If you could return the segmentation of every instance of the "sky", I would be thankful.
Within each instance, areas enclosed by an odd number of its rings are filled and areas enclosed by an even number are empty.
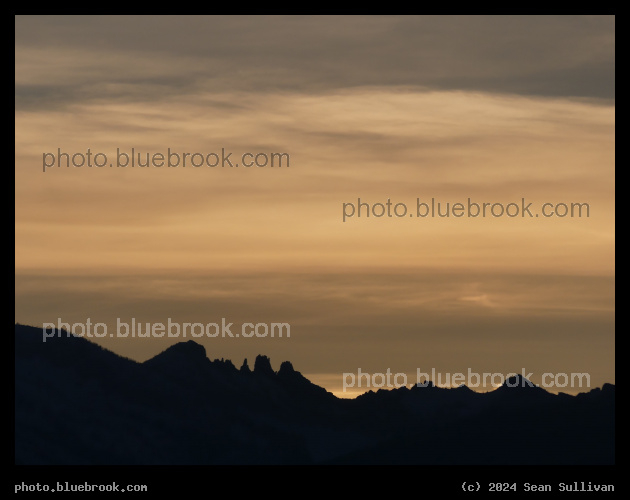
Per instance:
[[[592,388],[614,380],[615,318],[615,16],[17,16],[15,55],[15,322],[41,327],[47,323],[102,323],[115,333],[119,323],[234,323],[233,333],[246,323],[290,323],[290,337],[198,337],[211,359],[228,358],[237,366],[264,353],[276,369],[287,359],[307,377],[343,398],[354,396],[367,388],[342,388],[345,373],[407,373],[410,384],[421,372],[530,373],[537,384],[543,373],[589,373]],[[132,153],[142,157],[169,152],[224,156],[240,166],[110,167],[119,152]],[[417,217],[418,204],[433,200],[442,204],[512,204],[521,211],[514,217]],[[121,355],[143,362],[184,338],[121,338],[108,336],[90,339]],[[107,155],[105,167],[43,166],[63,153],[85,153]],[[588,217],[543,217],[542,204],[588,203]],[[245,155],[288,154],[289,165],[245,167]],[[387,201],[406,209],[404,216],[376,216]],[[364,202],[362,215],[346,216]],[[567,387],[551,391],[580,392],[585,389]],[[528,202],[534,216],[522,216]]]

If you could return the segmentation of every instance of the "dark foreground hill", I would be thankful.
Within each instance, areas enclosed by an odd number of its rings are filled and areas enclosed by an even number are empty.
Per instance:
[[[42,329],[15,325],[15,460],[17,464],[304,464],[321,463],[354,464],[614,464],[615,387],[609,384],[576,396],[551,394],[540,388],[505,385],[490,393],[476,393],[463,386],[452,390],[433,386],[382,390],[368,393],[353,400],[339,399],[305,378],[286,360],[275,373],[267,356],[257,356],[252,370],[246,362],[239,369],[229,361],[208,359],[204,347],[192,341],[178,343],[143,364],[123,358],[80,337],[55,336],[42,343]]]

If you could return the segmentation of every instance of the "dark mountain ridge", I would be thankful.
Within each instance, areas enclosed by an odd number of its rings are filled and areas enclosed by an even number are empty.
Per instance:
[[[80,337],[68,336],[63,332],[42,342],[42,329],[16,324],[15,333],[15,459],[17,464],[300,464],[327,463],[402,464],[614,464],[615,387],[611,383],[575,396],[550,393],[539,387],[528,387],[525,379],[508,379],[498,390],[479,394],[464,386],[450,389],[433,386],[371,391],[351,400],[338,398],[308,380],[286,360],[274,372],[269,357],[258,355],[251,370],[246,360],[239,370],[230,360],[209,360],[205,348],[193,341],[177,343],[143,363],[124,358]]]

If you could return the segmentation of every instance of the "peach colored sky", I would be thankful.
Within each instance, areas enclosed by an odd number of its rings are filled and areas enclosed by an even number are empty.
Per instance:
[[[614,17],[452,18],[234,18],[112,18],[17,17],[16,22],[16,228],[16,321],[37,326],[61,318],[67,322],[102,321],[115,328],[116,320],[167,321],[275,321],[291,323],[291,339],[200,339],[211,358],[228,357],[237,365],[261,352],[270,356],[275,369],[285,359],[330,390],[339,391],[343,373],[364,370],[415,373],[417,367],[447,372],[476,371],[590,372],[593,386],[614,381],[615,182]],[[290,168],[107,168],[53,168],[41,172],[44,152],[102,152],[113,158],[117,148],[128,152],[133,148],[144,153],[232,151],[235,158],[246,152],[287,152]],[[342,223],[343,202],[403,202],[415,213],[416,198],[449,202],[532,202],[534,212],[543,202],[588,202],[589,218],[353,218]],[[143,361],[167,347],[174,339],[112,339],[97,342],[123,355]]]

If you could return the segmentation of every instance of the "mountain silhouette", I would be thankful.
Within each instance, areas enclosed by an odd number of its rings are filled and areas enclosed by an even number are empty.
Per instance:
[[[154,357],[144,363],[147,366],[157,368],[161,367],[170,369],[177,368],[184,371],[188,371],[194,367],[202,367],[210,361],[207,357],[205,348],[201,345],[191,340],[188,341],[178,343],[171,346],[161,353]]]
[[[615,460],[615,386],[610,384],[577,395],[553,394],[530,384],[522,375],[507,379],[502,386],[488,393],[477,393],[465,386],[444,389],[433,384],[367,392],[354,399],[340,399],[307,379],[286,360],[275,372],[268,356],[258,355],[251,370],[246,359],[239,369],[229,360],[208,358],[205,348],[194,341],[180,342],[142,363],[124,358],[81,337],[68,336],[64,331],[42,343],[42,329],[15,325],[15,460],[17,464],[476,464],[612,464]]]

